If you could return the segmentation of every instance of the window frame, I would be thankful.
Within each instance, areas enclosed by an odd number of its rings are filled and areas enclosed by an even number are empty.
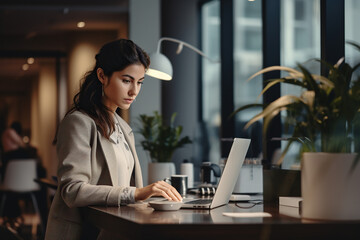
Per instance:
[[[235,130],[234,118],[229,118],[230,114],[234,111],[234,96],[233,92],[234,82],[234,60],[233,56],[234,44],[233,0],[221,0],[220,3],[220,35],[221,62],[221,87],[220,91],[221,101],[221,115],[220,138],[233,138]],[[334,0],[320,0],[321,22],[321,59],[331,63],[335,64],[339,58],[345,55],[345,13],[344,0],[332,1]],[[263,68],[275,65],[280,65],[281,50],[280,45],[281,32],[280,11],[281,0],[262,0],[262,29],[263,59]],[[282,125],[280,115],[278,115],[272,122],[266,137],[263,142],[263,165],[267,168],[271,167],[271,159],[272,155],[276,149],[281,147],[281,141],[271,141],[271,138],[282,136]],[[279,84],[267,91],[263,96],[264,107],[281,96],[281,89]],[[199,121],[202,121],[202,79],[200,70],[199,83]],[[271,72],[263,75],[263,88],[267,79],[276,78],[280,78],[280,72]],[[221,143],[221,157],[226,157],[230,149],[229,144]],[[211,0],[199,1],[199,11],[201,14],[201,5]],[[321,73],[325,75],[326,71],[324,64],[321,67]],[[201,31],[200,29],[199,38],[201,43]],[[199,21],[200,25],[201,30],[201,21]]]

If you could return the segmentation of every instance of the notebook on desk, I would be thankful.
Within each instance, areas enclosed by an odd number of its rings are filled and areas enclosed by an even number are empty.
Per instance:
[[[181,208],[202,209],[212,209],[224,205],[228,204],[235,185],[237,180],[247,152],[250,144],[250,139],[234,138],[234,139],[225,167],[219,182],[217,189],[213,198],[211,199],[185,199],[183,204]]]

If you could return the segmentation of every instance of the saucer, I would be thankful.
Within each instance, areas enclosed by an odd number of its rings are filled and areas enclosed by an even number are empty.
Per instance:
[[[149,202],[149,205],[156,210],[163,211],[172,211],[179,210],[183,204],[183,202],[167,201],[153,201]]]

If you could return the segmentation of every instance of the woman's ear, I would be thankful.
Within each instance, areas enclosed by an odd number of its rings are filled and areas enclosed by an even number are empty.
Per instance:
[[[99,80],[102,84],[105,84],[106,78],[106,77],[102,68],[98,68],[97,71],[97,76]]]

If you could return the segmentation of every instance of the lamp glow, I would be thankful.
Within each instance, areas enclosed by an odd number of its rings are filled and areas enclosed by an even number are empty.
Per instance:
[[[151,61],[150,68],[147,70],[146,74],[152,77],[157,78],[163,80],[171,80],[173,72],[172,65],[169,59],[164,55],[159,52],[157,52],[150,54],[150,57]]]
[[[30,65],[34,63],[35,59],[33,57],[29,57],[27,60],[27,63]]]
[[[85,22],[81,21],[77,23],[77,27],[80,28],[84,28],[85,26]]]
[[[23,71],[27,71],[29,69],[29,65],[25,63],[25,64],[22,65],[22,69]]]

